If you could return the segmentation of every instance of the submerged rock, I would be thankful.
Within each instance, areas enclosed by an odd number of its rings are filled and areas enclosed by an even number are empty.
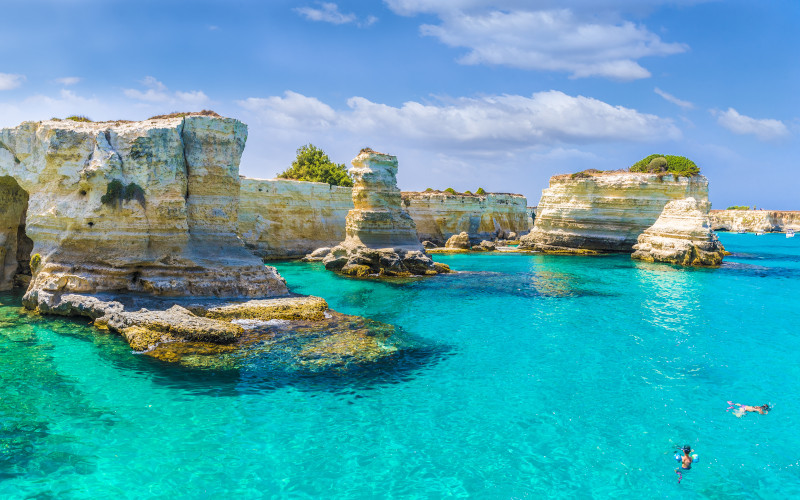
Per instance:
[[[656,222],[639,236],[632,258],[652,262],[663,262],[687,266],[715,266],[720,265],[726,252],[711,228],[708,215],[710,204],[706,201],[698,201],[693,197],[669,202]]]

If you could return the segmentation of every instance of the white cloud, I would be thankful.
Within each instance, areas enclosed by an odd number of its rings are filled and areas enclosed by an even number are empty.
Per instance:
[[[265,98],[249,98],[237,103],[245,109],[255,113],[261,122],[271,127],[285,129],[301,129],[305,128],[318,129],[326,129],[331,127],[337,119],[336,113],[331,107],[315,98],[306,96],[286,90],[283,97],[273,96]]]
[[[24,75],[3,73],[0,73],[0,91],[5,90],[10,90],[19,87],[26,79]]]
[[[379,20],[373,15],[369,15],[361,22],[354,13],[343,14],[339,9],[338,4],[327,2],[317,2],[319,8],[306,7],[296,8],[293,10],[305,18],[312,21],[326,22],[339,25],[353,23],[361,27],[370,26]]]
[[[788,129],[782,121],[774,119],[756,119],[740,114],[733,108],[730,108],[726,111],[710,110],[712,114],[717,117],[717,122],[722,126],[732,132],[741,135],[750,134],[754,135],[761,140],[770,140],[779,139],[791,135]]]
[[[463,64],[481,64],[509,66],[522,69],[567,72],[572,79],[595,76],[619,80],[630,80],[650,77],[650,72],[636,61],[642,57],[670,55],[685,52],[688,48],[685,44],[664,42],[645,27],[622,19],[613,8],[629,2],[600,2],[596,5],[579,0],[558,2],[541,0],[535,1],[510,0],[489,2],[477,0],[387,0],[389,7],[399,14],[433,13],[439,17],[441,23],[421,25],[423,35],[435,37],[448,46],[468,49],[458,61]],[[658,0],[652,3],[663,3],[667,0]]]
[[[669,102],[674,104],[682,108],[687,109],[694,109],[694,106],[691,102],[682,100],[656,87],[654,90],[654,92]]]
[[[255,114],[264,125],[282,130],[295,129],[299,132],[326,130],[359,137],[397,141],[476,151],[508,148],[523,149],[539,144],[550,144],[555,142],[576,144],[603,141],[645,141],[657,138],[680,138],[680,130],[669,120],[582,96],[573,97],[557,91],[535,93],[531,96],[505,95],[455,99],[448,103],[426,104],[410,101],[399,107],[374,102],[362,97],[353,97],[347,100],[348,110],[338,111],[318,99],[287,91],[283,97],[253,98],[238,102],[242,107]]]
[[[82,78],[73,76],[71,77],[64,77],[55,79],[55,82],[65,86],[69,86],[74,85],[80,82]]]
[[[357,21],[354,13],[344,14],[339,11],[337,4],[333,3],[322,2],[319,9],[307,7],[293,9],[308,20],[326,22],[336,24],[346,24]]]
[[[154,77],[150,76],[146,76],[140,83],[149,88],[145,91],[134,89],[123,89],[123,93],[126,97],[151,104],[155,104],[177,106],[191,106],[196,107],[208,104],[210,100],[206,94],[200,90],[196,90],[184,92],[180,91],[170,92],[166,86]]]

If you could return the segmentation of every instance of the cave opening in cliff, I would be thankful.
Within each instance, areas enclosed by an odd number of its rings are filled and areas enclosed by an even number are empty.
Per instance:
[[[9,290],[15,287],[27,287],[31,276],[30,262],[33,242],[26,233],[26,223],[29,195],[12,176],[0,176],[0,290]]]

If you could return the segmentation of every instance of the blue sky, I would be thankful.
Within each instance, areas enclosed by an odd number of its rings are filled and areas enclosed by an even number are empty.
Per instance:
[[[800,3],[796,0],[753,1],[663,0],[514,0],[254,1],[4,0],[0,24],[0,126],[14,126],[23,121],[82,114],[95,120],[140,119],[167,112],[211,109],[249,124],[249,138],[240,171],[246,176],[272,178],[290,164],[298,147],[310,142],[324,149],[334,161],[348,163],[365,146],[398,156],[401,189],[453,188],[524,193],[534,206],[551,175],[590,168],[621,169],[652,153],[684,155],[694,160],[709,179],[714,208],[743,203],[771,209],[800,209],[796,158],[800,158],[800,43],[795,29],[800,22]]]

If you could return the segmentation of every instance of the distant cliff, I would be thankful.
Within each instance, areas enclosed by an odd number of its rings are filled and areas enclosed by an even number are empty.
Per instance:
[[[352,188],[336,186],[323,183],[276,179],[267,180],[242,178],[241,183],[239,215],[239,232],[245,244],[259,256],[266,259],[301,257],[320,247],[333,246],[345,239],[345,219],[349,210],[353,209]]]
[[[402,192],[402,198],[404,206],[416,223],[418,235],[421,241],[427,240],[443,245],[449,237],[466,231],[472,240],[492,239],[498,234],[513,232],[519,234],[529,231],[532,227],[527,208],[527,201],[524,196],[516,194],[488,193],[483,195],[453,194],[442,192]]]
[[[638,173],[617,171],[559,175],[551,177],[549,187],[544,190],[536,211],[533,231],[521,239],[520,248],[558,253],[631,252],[639,235],[656,222],[668,201],[691,197],[702,202],[708,202],[708,180],[700,175],[689,177],[676,177],[672,174],[656,173]]]
[[[62,121],[26,122],[17,127],[0,130],[0,207],[6,219],[2,235],[2,269],[0,288],[8,288],[14,279],[33,273],[27,300],[34,305],[40,294],[76,292],[133,291],[159,295],[263,296],[288,293],[285,284],[273,268],[267,268],[238,240],[239,162],[247,136],[247,126],[237,120],[215,116],[178,115],[138,122],[88,122]]]
[[[788,229],[800,232],[800,211],[741,210],[710,210],[711,225],[714,230],[725,231],[768,232],[774,231],[784,232]]]

